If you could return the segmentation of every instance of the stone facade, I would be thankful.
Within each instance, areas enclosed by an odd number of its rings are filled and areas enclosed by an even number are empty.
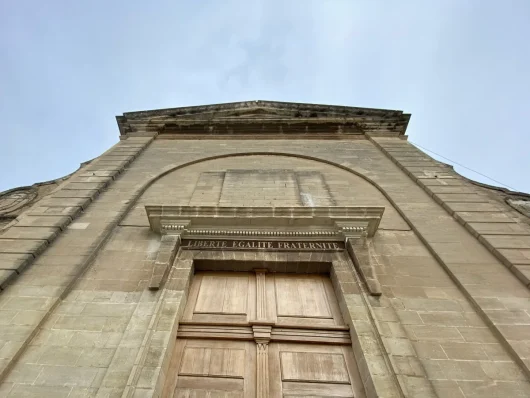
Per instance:
[[[404,136],[409,116],[398,111],[257,101],[251,102],[129,113],[118,117],[121,142],[62,181],[50,191],[26,202],[0,233],[0,397],[141,397],[162,396],[180,320],[194,271],[206,266],[231,271],[244,271],[253,263],[280,272],[329,272],[344,320],[348,325],[356,361],[367,397],[529,397],[530,389],[530,222],[524,211],[529,197],[474,184],[409,144]],[[293,250],[186,250],[181,243],[187,237],[230,239],[243,234],[262,240],[280,236],[342,242],[345,249],[335,252]]]

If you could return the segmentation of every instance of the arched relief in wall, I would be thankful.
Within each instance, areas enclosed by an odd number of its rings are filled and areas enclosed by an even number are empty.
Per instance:
[[[146,204],[209,206],[338,206],[384,206],[386,210],[379,230],[410,230],[410,228],[380,191],[365,179],[348,171],[321,161],[301,158],[296,156],[270,154],[264,155],[249,155],[239,154],[235,156],[230,156],[198,162],[170,172],[160,177],[145,191],[121,225],[148,226],[144,208]]]

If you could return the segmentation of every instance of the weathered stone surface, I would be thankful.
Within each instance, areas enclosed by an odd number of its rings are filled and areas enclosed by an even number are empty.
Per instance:
[[[38,254],[44,250],[48,244],[46,240],[24,239],[14,239],[0,238],[0,253],[4,253],[33,254],[34,256]]]
[[[83,211],[82,207],[78,206],[54,206],[50,205],[46,206],[42,206],[42,202],[38,202],[37,206],[31,208],[24,216],[66,216],[71,219],[76,217]]]
[[[189,286],[197,270],[245,271],[270,265],[273,272],[330,272],[343,317],[349,326],[355,355],[368,396],[513,397],[530,395],[528,380],[530,361],[530,291],[528,287],[530,257],[528,225],[521,222],[504,202],[495,200],[487,189],[475,186],[399,138],[344,135],[341,140],[282,137],[267,139],[241,131],[245,138],[204,135],[204,113],[176,110],[127,115],[118,121],[124,139],[104,155],[75,173],[54,196],[45,198],[19,218],[17,227],[0,235],[0,267],[12,281],[0,293],[0,394],[7,390],[12,396],[147,396],[156,395],[167,372]],[[161,279],[159,292],[148,291],[149,282],[156,272],[161,240],[150,228],[144,207],[150,204],[245,207],[256,206],[385,206],[380,228],[361,257],[363,270],[378,279],[381,297],[367,297],[367,285],[343,253],[297,253],[179,250],[166,277]],[[178,114],[185,118],[202,117],[199,129],[182,141],[177,133],[166,130],[155,140],[144,136],[148,118],[167,119],[178,125]],[[47,239],[38,233],[62,230],[42,255]],[[286,110],[276,108],[275,118]],[[9,363],[13,370],[2,373]],[[260,112],[269,112],[266,104]]]
[[[98,196],[99,192],[97,189],[63,189],[51,195],[54,198],[88,198],[93,199]],[[77,182],[76,184],[85,184]],[[88,184],[93,184],[92,182]],[[98,184],[100,183],[95,183]]]
[[[4,253],[0,253],[0,269],[11,270],[15,270],[19,273],[32,261],[34,257],[29,254],[20,254]]]
[[[60,231],[60,228],[46,227],[23,227],[17,226],[12,227],[2,235],[2,238],[7,239],[15,239],[46,240],[49,244],[56,238]]]
[[[91,203],[91,199],[83,197],[79,198],[61,198],[49,197],[39,202],[38,205],[41,207],[79,207],[85,209]]]
[[[0,269],[0,290],[5,288],[13,278],[15,278],[17,273],[13,270]]]
[[[71,221],[71,216],[55,215],[48,215],[49,213],[44,212],[42,213],[47,215],[40,216],[26,215],[22,216],[17,219],[16,227],[43,227],[64,229]],[[33,208],[31,214],[37,214],[38,210]],[[71,212],[75,214],[75,210]]]

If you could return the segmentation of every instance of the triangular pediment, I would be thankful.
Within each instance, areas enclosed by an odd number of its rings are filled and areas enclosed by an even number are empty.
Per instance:
[[[180,131],[178,126],[187,126],[195,124],[208,125],[222,124],[261,123],[269,124],[274,123],[290,125],[294,124],[310,126],[326,124],[332,125],[335,132],[343,132],[338,126],[355,126],[357,135],[360,131],[394,136],[404,134],[410,117],[411,116],[400,111],[368,108],[298,103],[266,101],[248,101],[241,102],[163,109],[126,113],[116,118],[122,135],[143,131]],[[211,129],[205,129],[206,134]]]

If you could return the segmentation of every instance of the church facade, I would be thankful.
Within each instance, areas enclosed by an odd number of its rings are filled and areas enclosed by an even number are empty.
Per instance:
[[[386,397],[529,397],[530,391],[530,196],[472,182],[409,144],[405,135],[410,116],[402,111],[264,101],[255,101],[126,113],[117,118],[120,142],[70,175],[55,181],[0,193],[0,397]]]

